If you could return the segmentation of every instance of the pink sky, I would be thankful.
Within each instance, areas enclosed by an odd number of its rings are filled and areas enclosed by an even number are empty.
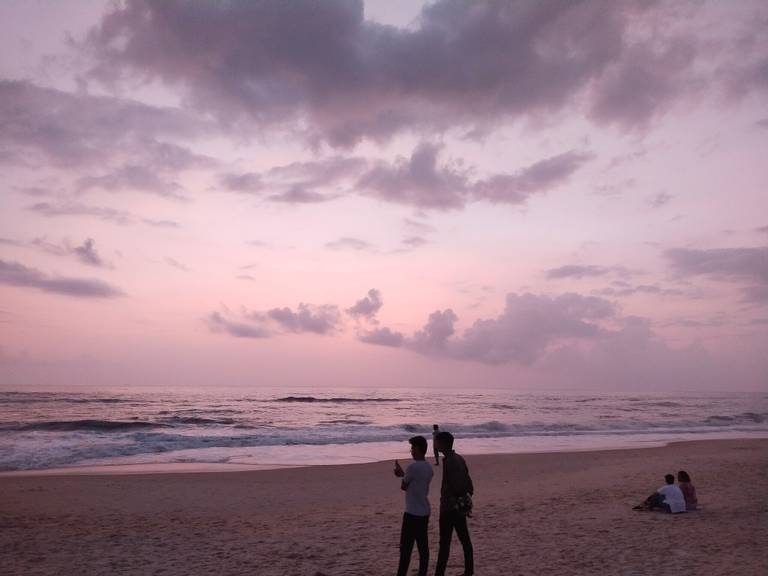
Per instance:
[[[15,387],[90,385],[449,386],[618,390],[767,390],[768,378],[768,9],[764,2],[368,2],[327,0],[268,3],[6,1],[0,9],[0,385]]]

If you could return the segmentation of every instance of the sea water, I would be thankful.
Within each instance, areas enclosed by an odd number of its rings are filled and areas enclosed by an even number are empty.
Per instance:
[[[407,438],[420,433],[430,440],[433,423],[455,435],[457,449],[465,454],[558,451],[642,447],[680,440],[747,437],[768,437],[768,393],[633,394],[516,392],[507,390],[466,391],[423,389],[259,389],[241,390],[176,390],[172,392],[146,389],[113,391],[0,391],[0,471],[115,465],[207,464],[270,467],[366,462],[408,457]]]

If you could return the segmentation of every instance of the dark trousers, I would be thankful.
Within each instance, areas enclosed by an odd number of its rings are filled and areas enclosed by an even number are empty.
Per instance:
[[[473,549],[468,530],[466,517],[453,511],[441,511],[439,521],[439,529],[440,533],[438,559],[436,567],[435,576],[444,576],[449,556],[453,530],[455,529],[463,548],[464,558],[464,572],[466,576],[474,575]]]
[[[413,548],[415,542],[417,546],[419,555],[419,576],[427,576],[427,571],[429,560],[428,533],[428,528],[429,516],[417,516],[404,512],[400,540],[400,559],[397,574],[397,576],[406,576],[408,569]]]

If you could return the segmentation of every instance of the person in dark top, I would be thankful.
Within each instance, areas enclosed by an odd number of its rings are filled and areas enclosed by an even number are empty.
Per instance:
[[[435,465],[439,467],[439,453],[437,448],[436,435],[440,432],[438,424],[433,424],[433,430],[432,434],[433,438],[433,449],[435,460]]]
[[[439,549],[435,576],[444,576],[449,556],[452,536],[454,528],[462,545],[464,554],[464,576],[472,576],[474,572],[473,549],[467,525],[467,515],[471,509],[461,504],[471,500],[471,496],[474,492],[473,484],[465,460],[453,450],[454,437],[448,432],[442,431],[435,436],[438,451],[443,454],[439,525]]]
[[[686,510],[691,511],[696,510],[698,505],[696,492],[695,488],[691,482],[691,478],[687,472],[680,470],[677,475],[678,485],[683,494],[685,500]]]

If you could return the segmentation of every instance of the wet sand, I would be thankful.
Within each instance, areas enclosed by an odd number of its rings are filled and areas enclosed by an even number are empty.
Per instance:
[[[220,575],[299,576],[384,575],[396,573],[403,495],[387,461],[382,463],[237,472],[18,476],[0,477],[0,574],[20,575]],[[768,565],[768,439],[696,441],[649,449],[562,453],[466,456],[476,488],[476,514],[470,521],[478,575],[607,575],[766,576]],[[691,474],[702,510],[681,515],[634,511],[630,508],[663,483],[663,474],[683,468]],[[441,472],[437,470],[430,495],[435,511],[430,527],[431,575],[437,553],[437,513]],[[463,570],[460,546],[455,538],[447,575],[459,575]],[[415,550],[410,570],[415,574],[417,562]]]

